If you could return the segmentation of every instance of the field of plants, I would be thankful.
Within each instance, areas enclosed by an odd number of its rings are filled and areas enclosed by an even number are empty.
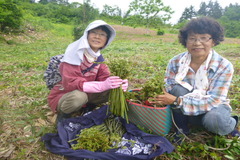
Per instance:
[[[23,159],[28,160],[60,160],[65,158],[48,152],[41,141],[41,137],[46,133],[56,133],[55,123],[55,117],[48,107],[46,98],[49,92],[43,80],[43,74],[48,64],[50,57],[55,55],[62,54],[67,46],[74,39],[71,35],[72,28],[69,26],[55,26],[55,31],[37,31],[32,30],[20,35],[0,35],[0,134],[0,159],[6,160],[10,159],[15,160]],[[167,33],[162,36],[157,36],[156,31],[113,25],[117,32],[117,37],[109,47],[102,51],[102,53],[107,61],[114,59],[123,58],[132,63],[131,74],[129,81],[129,89],[140,88],[145,81],[164,71],[169,60],[175,55],[186,50],[178,44],[177,34],[169,34]],[[226,136],[217,136],[204,131],[195,132],[185,139],[184,143],[180,146],[176,146],[176,151],[168,155],[165,154],[155,159],[172,159],[193,160],[213,159],[217,160],[228,159],[232,160],[240,159],[240,140],[238,139]],[[235,73],[232,86],[229,95],[234,114],[240,115],[240,39],[232,39],[226,38],[224,42],[215,48],[216,51],[231,61],[234,65],[235,69]],[[165,137],[171,139],[171,133]]]

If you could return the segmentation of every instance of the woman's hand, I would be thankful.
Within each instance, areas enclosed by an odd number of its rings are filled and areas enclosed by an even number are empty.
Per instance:
[[[120,77],[116,76],[112,76],[108,77],[105,81],[94,81],[84,82],[83,87],[83,91],[87,93],[97,93],[104,92],[104,91],[120,87],[123,82],[123,81]],[[126,88],[126,84],[128,87],[128,84],[125,80],[124,83]]]
[[[161,106],[173,104],[174,100],[175,102],[176,97],[170,94],[164,89],[163,92],[165,93],[162,95],[158,95],[155,97],[151,98],[150,97],[148,101],[152,104],[159,105],[163,105]]]

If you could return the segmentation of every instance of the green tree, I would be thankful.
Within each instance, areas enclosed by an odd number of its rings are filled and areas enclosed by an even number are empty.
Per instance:
[[[75,16],[76,16],[76,24],[87,24],[91,21],[95,19],[95,18],[99,16],[99,12],[97,8],[96,10],[92,5],[90,0],[84,0],[83,4],[81,6],[77,8]]]
[[[40,0],[39,3],[44,4],[50,3],[47,1],[49,0]]]
[[[77,2],[72,2],[74,3],[71,3],[68,5],[71,9],[75,9],[79,7],[80,5],[81,7],[81,3]]]
[[[21,10],[17,5],[16,3],[11,0],[0,0],[0,30],[4,32],[9,32],[15,30],[15,31],[19,29],[21,27],[22,23],[23,15]]]
[[[45,15],[49,14],[50,11],[53,11],[49,9],[48,6],[40,3],[36,3],[34,4],[25,5],[24,4],[23,9],[28,10],[28,13],[29,11],[32,15],[37,16],[41,16],[39,17],[43,16],[47,16]]]
[[[240,21],[240,6],[237,2],[236,4],[231,4],[227,7],[226,7],[224,11],[223,16],[227,17],[229,20],[238,21]]]
[[[67,5],[68,4],[68,0],[41,0],[38,2],[43,4],[52,3],[63,4]]]
[[[205,2],[201,2],[200,7],[200,8],[197,12],[198,15],[203,16],[207,16],[208,8],[207,4]]]
[[[105,5],[104,4],[103,9],[100,15],[100,16],[102,19],[112,21],[114,23],[121,24],[123,22],[122,11],[118,6],[113,6]]]
[[[164,6],[162,0],[134,0],[134,1],[130,3],[129,10],[135,14],[136,15],[141,15],[145,20],[146,18],[146,23],[147,29],[152,22],[152,20],[155,20],[155,18],[159,18],[164,22],[170,19],[171,18],[170,16],[173,12],[169,6]]]
[[[109,16],[121,16],[122,14],[122,13],[121,9],[117,6],[113,6],[113,7],[108,5],[104,5],[103,8],[103,9],[101,13],[102,15]]]
[[[138,26],[136,25],[143,24],[144,24],[144,18],[140,15],[131,15],[124,18],[124,24],[127,25],[128,25],[135,28]]]
[[[53,17],[55,22],[60,23],[70,23],[71,19],[70,18],[71,13],[69,7],[68,7],[64,5],[59,5],[57,10],[56,10],[53,12],[51,13],[53,14],[52,17]]]
[[[62,4],[67,5],[68,4],[68,0],[57,0],[58,5],[59,4]]]
[[[24,2],[31,3],[35,3],[36,0],[15,0],[15,2]]]
[[[180,18],[179,23],[184,22],[182,21],[193,19],[191,18],[196,17],[197,14],[194,8],[195,7],[191,5],[189,8],[185,8],[185,9],[181,17]]]
[[[216,1],[214,3],[211,1],[209,1],[208,7],[209,9],[208,16],[216,19],[219,19],[222,15],[223,10],[219,3]]]
[[[231,4],[227,7],[225,9],[223,13],[223,16],[219,19],[222,25],[224,26],[225,30],[225,35],[228,37],[236,38],[240,38],[240,5],[239,5],[236,3],[235,5]]]
[[[208,16],[213,18],[218,19],[222,16],[223,12],[223,10],[219,3],[216,0],[215,2],[209,1],[209,3],[207,4],[204,2],[203,1],[200,5],[200,8],[197,13],[200,16]]]
[[[74,16],[75,16],[75,20],[76,26],[73,31],[74,41],[82,36],[85,29],[90,22],[91,21],[95,19],[99,16],[99,12],[97,8],[96,10],[91,4],[91,1],[89,0],[84,0],[83,4],[82,4],[77,8],[76,8]]]

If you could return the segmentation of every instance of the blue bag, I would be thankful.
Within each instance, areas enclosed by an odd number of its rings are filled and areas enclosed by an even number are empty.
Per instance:
[[[126,130],[126,133],[122,136],[126,139],[130,140],[134,140],[135,144],[134,145],[130,145],[126,143],[125,147],[121,148],[108,150],[108,152],[94,152],[87,150],[82,149],[76,150],[71,149],[71,147],[68,141],[74,139],[79,132],[85,128],[89,128],[93,126],[102,124],[109,115],[107,115],[107,104],[99,109],[96,110],[86,115],[78,117],[72,118],[67,119],[62,122],[59,122],[57,127],[58,133],[48,133],[43,136],[42,139],[44,142],[47,149],[51,152],[55,154],[63,155],[70,160],[80,160],[89,159],[108,160],[149,160],[155,157],[159,156],[164,153],[171,153],[174,149],[173,145],[165,138],[161,136],[146,133],[137,128],[134,124],[128,123],[123,119],[119,117],[122,123]]]

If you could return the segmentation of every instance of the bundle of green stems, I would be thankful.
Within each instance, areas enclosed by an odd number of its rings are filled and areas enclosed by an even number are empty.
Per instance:
[[[117,116],[119,116],[123,118],[128,122],[128,112],[127,114],[128,109],[128,105],[123,91],[121,87],[113,89],[110,92],[109,98],[109,102],[110,104],[109,109],[111,113]]]
[[[118,88],[113,89],[110,91],[109,100],[109,111],[113,114],[117,116],[119,116],[125,119],[126,119],[127,123],[129,122],[128,119],[128,106],[124,93],[122,89],[122,85]],[[117,76],[118,76],[122,79],[125,79],[129,76],[130,72],[130,64],[124,59],[113,59],[108,65],[110,69],[112,75]]]

